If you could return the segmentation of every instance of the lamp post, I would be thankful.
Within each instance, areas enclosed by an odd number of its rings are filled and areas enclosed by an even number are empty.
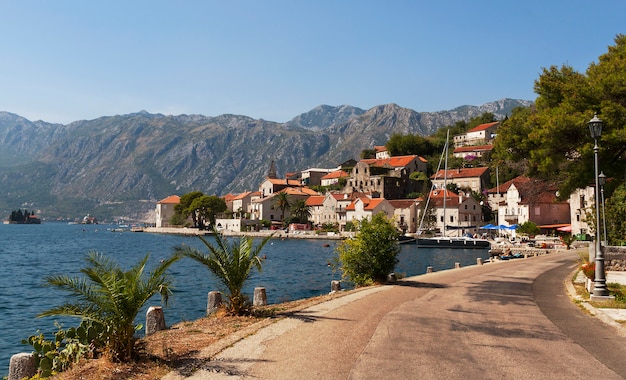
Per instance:
[[[606,183],[606,176],[602,171],[599,176],[598,176],[601,194],[602,210],[603,231],[604,235],[604,245],[608,245],[607,234],[606,217],[605,210],[605,206],[604,187]]]
[[[598,144],[598,140],[601,136],[603,123],[597,116],[595,113],[594,116],[588,123],[590,134],[594,141],[594,146],[595,184],[595,201],[596,217],[595,240],[595,272],[594,287],[592,297],[608,297],[609,293],[606,284],[604,264],[604,256],[602,250],[600,232],[600,202],[599,168],[598,153],[599,149]]]

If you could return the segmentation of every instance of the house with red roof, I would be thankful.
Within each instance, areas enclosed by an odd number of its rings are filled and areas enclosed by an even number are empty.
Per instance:
[[[247,212],[250,204],[253,198],[257,198],[260,197],[260,192],[246,191],[234,197],[232,201],[232,209],[233,213],[236,213],[240,215]]]
[[[388,199],[400,199],[405,197],[409,193],[418,191],[420,187],[420,182],[410,178],[410,174],[416,172],[426,172],[427,168],[427,161],[422,157],[415,155],[410,155],[406,156],[397,156],[381,159],[361,159],[353,168],[350,176],[343,191],[346,193],[361,192],[371,193],[375,196]]]
[[[388,218],[393,219],[394,209],[390,202],[383,198],[371,198],[362,196],[356,198],[346,209],[347,222],[357,222],[366,219],[371,220],[373,216],[381,212],[383,212]]]
[[[453,156],[459,158],[467,159],[474,158],[480,158],[491,152],[493,149],[493,144],[487,145],[473,145],[458,147],[453,150]]]
[[[461,192],[457,194],[449,190],[435,189],[430,194],[429,204],[428,207],[433,209],[436,220],[436,224],[435,228],[443,234],[445,227],[445,236],[461,236],[468,233],[473,235],[479,233],[479,228],[483,223],[482,207],[471,195]]]
[[[441,189],[444,187],[444,183],[450,184],[455,183],[459,189],[470,189],[475,192],[480,193],[487,188],[490,181],[490,172],[488,167],[477,167],[475,168],[466,168],[448,169],[447,171],[443,169],[434,174],[430,177],[434,187]]]
[[[175,212],[175,206],[180,203],[180,197],[176,195],[171,195],[161,200],[156,203],[156,227],[168,227],[172,226],[170,221]]]
[[[492,122],[479,125],[469,130],[464,134],[454,136],[453,139],[454,146],[458,148],[458,147],[475,145],[490,145],[495,137],[497,129],[500,126],[500,122]]]
[[[414,233],[417,231],[418,223],[418,214],[420,201],[417,199],[401,199],[397,200],[388,200],[394,209],[394,220],[398,229],[407,233]]]
[[[329,186],[333,185],[338,184],[341,178],[349,178],[350,174],[342,170],[335,170],[323,176],[320,181],[322,187],[323,186]]]
[[[569,201],[557,200],[558,187],[547,182],[530,178],[523,176],[519,176],[495,188],[488,190],[488,198],[493,210],[498,210],[498,223],[507,225],[522,224],[531,220],[539,226],[544,225],[571,224]]]
[[[275,206],[276,195],[281,192],[287,194],[292,205],[299,200],[305,200],[312,196],[321,195],[308,187],[287,187],[277,192],[268,195],[259,197],[252,197],[248,210],[250,214],[251,219],[256,220],[267,220],[277,222],[282,222],[281,218],[284,211]],[[284,218],[286,219],[290,217],[290,211],[288,207],[284,212]]]
[[[387,150],[386,146],[382,145],[384,146],[374,146],[375,155],[376,159],[382,159],[389,158],[391,157],[388,150]]]

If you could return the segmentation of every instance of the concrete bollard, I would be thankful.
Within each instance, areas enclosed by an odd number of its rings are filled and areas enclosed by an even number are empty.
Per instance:
[[[397,281],[397,277],[395,273],[394,274],[393,272],[388,275],[387,280],[388,283],[395,283]]]
[[[341,282],[338,280],[332,280],[331,283],[331,294],[337,292],[339,292],[341,289]]]
[[[477,258],[477,265],[483,265],[483,259],[481,258]]]
[[[431,273],[433,272],[433,268],[432,266],[428,266],[426,270],[426,273]]]
[[[208,299],[207,304],[206,315],[208,316],[216,312],[220,307],[222,303],[222,297],[220,292],[218,291],[212,291],[208,293]]]
[[[461,263],[457,262],[456,261],[455,266],[456,269],[461,268]]]
[[[152,335],[158,331],[166,329],[166,327],[163,310],[161,306],[152,306],[147,309],[146,315],[146,336]]]
[[[266,306],[267,304],[267,300],[266,291],[265,287],[255,287],[254,290],[253,306]]]
[[[13,355],[10,359],[8,380],[20,380],[24,378],[30,378],[34,376],[37,372],[36,361],[34,354],[30,353],[20,353]]]

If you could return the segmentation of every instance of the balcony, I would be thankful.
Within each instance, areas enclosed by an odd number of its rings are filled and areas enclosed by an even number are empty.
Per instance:
[[[519,215],[505,215],[504,218],[505,221],[511,225],[513,224],[517,224],[519,219]]]

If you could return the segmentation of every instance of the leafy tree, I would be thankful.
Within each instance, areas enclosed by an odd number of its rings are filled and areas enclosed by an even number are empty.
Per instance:
[[[390,137],[386,144],[386,148],[391,156],[412,155],[420,155],[424,156],[433,154],[435,148],[431,142],[425,138],[417,135],[409,134],[405,135],[397,133]]]
[[[308,223],[309,219],[312,216],[311,207],[307,205],[305,200],[297,200],[291,207],[290,211],[292,215],[296,217],[300,223]]]
[[[599,145],[600,162],[603,170],[609,178],[623,178],[626,167],[626,99],[624,87],[626,82],[626,36],[618,35],[615,39],[615,46],[610,46],[607,53],[599,57],[599,62],[591,64],[585,74],[576,72],[572,67],[565,65],[559,68],[554,66],[543,70],[534,87],[538,95],[534,107],[515,110],[509,119],[505,121],[499,129],[494,151],[494,158],[506,162],[522,163],[527,175],[559,183],[559,193],[562,198],[569,196],[574,189],[584,187],[593,182],[594,175],[593,142],[586,125],[595,112],[605,122]]]
[[[361,151],[360,156],[361,159],[369,159],[374,158],[376,157],[376,153],[375,149],[365,149]]]
[[[249,298],[242,293],[243,286],[255,269],[262,271],[262,260],[260,253],[263,247],[271,237],[271,235],[263,239],[259,245],[254,246],[252,237],[245,236],[239,237],[238,241],[229,242],[225,237],[218,233],[214,228],[216,246],[210,243],[202,237],[198,236],[208,250],[208,254],[187,246],[174,248],[177,254],[188,257],[204,265],[228,290],[228,297],[229,311],[236,315],[242,315],[248,312],[250,308]]]
[[[215,215],[227,211],[227,206],[223,198],[215,196],[210,196],[202,195],[202,196],[195,198],[188,209],[191,210],[191,214],[196,216],[197,224],[197,228],[204,229],[208,224],[213,225],[215,222]]]
[[[191,206],[195,199],[204,196],[203,192],[197,191],[192,191],[192,192],[185,194],[180,197],[180,203],[175,206],[175,213],[179,215],[173,220],[186,220],[190,215],[191,217],[194,228],[198,226],[197,214],[192,211],[194,210]]]
[[[70,277],[65,275],[51,276],[45,278],[45,284],[68,292],[76,298],[76,302],[69,302],[41,313],[38,317],[61,315],[77,317],[95,322],[105,327],[106,347],[111,354],[113,359],[124,362],[132,359],[135,340],[134,334],[137,327],[133,323],[139,311],[152,296],[158,293],[166,304],[170,293],[172,278],[165,271],[180,257],[176,254],[163,261],[151,272],[144,275],[149,256],[147,255],[128,271],[123,271],[121,267],[113,261],[96,252],[91,251],[86,259],[88,266],[81,270],[83,277]]]
[[[398,237],[398,232],[391,220],[387,219],[382,212],[373,217],[371,221],[365,219],[360,221],[358,232],[353,239],[344,240],[335,250],[336,256],[335,264],[343,272],[343,276],[359,286],[386,282],[388,274],[394,271],[400,249],[397,243]]]
[[[521,224],[517,230],[518,233],[522,234],[531,235],[535,235],[540,233],[541,231],[540,229],[535,222],[531,221],[526,221],[525,223]]]
[[[290,197],[286,192],[282,191],[275,195],[274,202],[274,206],[281,210],[281,221],[283,221],[284,220],[285,210],[289,209],[291,205],[290,202]]]
[[[626,220],[626,184],[622,183],[613,193],[610,199],[607,200],[605,206],[606,212],[607,234],[607,238],[613,245],[622,245],[626,244],[626,223],[623,222]]]

